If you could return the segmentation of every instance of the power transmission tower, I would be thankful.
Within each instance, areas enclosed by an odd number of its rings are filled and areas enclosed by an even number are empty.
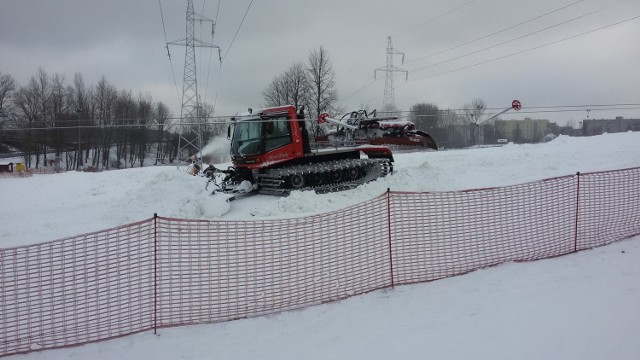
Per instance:
[[[186,23],[186,38],[166,43],[169,45],[178,45],[186,47],[185,54],[181,113],[181,127],[178,148],[178,159],[186,159],[181,154],[187,149],[187,158],[200,152],[203,146],[202,125],[206,121],[203,117],[198,96],[195,47],[207,48],[218,48],[219,59],[221,50],[219,46],[195,38],[195,20],[201,23],[211,23],[211,36],[213,40],[215,25],[214,20],[208,18],[194,11],[193,0],[187,0]]]
[[[404,53],[400,52],[393,48],[391,37],[388,35],[388,43],[386,53],[386,66],[374,70],[374,81],[376,78],[377,71],[385,71],[385,84],[383,102],[383,111],[395,111],[396,109],[395,105],[394,84],[394,72],[404,72],[406,75],[406,80],[408,80],[408,71],[397,67],[393,65],[393,59],[394,55],[402,55],[402,63],[404,63]]]

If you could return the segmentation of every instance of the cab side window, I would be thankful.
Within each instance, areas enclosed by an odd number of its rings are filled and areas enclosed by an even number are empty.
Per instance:
[[[287,118],[275,118],[270,121],[266,123],[267,129],[266,128],[265,147],[265,151],[270,151],[277,148],[291,143],[291,135],[290,124]]]

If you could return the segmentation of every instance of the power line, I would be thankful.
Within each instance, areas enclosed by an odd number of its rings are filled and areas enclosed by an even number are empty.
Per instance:
[[[537,31],[482,49],[463,55],[426,66],[412,70],[412,73],[449,62],[506,44],[523,38],[567,23],[599,12],[628,1],[624,0],[619,2],[599,9],[570,20],[565,21]],[[527,23],[556,12],[560,11],[584,1],[585,0],[579,0],[546,13],[490,34],[470,41],[460,45],[447,49],[431,55],[409,61],[413,62],[449,51],[478,41]],[[512,56],[539,48],[539,47],[531,49],[527,50],[495,59],[439,73],[432,75],[410,80],[409,81],[416,81],[465,69],[471,67],[476,66],[501,59],[507,57]],[[369,83],[347,97],[350,98],[372,84],[373,83]],[[368,103],[378,98],[380,96],[375,96],[364,103]],[[540,46],[541,47],[551,45],[552,43]],[[586,35],[584,33],[576,36]],[[401,87],[405,83],[398,85]],[[569,40],[563,39],[559,41]]]
[[[375,80],[375,79],[370,82],[349,95],[345,97],[340,100],[342,102],[354,96],[360,92],[373,84],[378,81],[378,80]]]
[[[251,6],[254,0],[251,0],[240,23],[232,40],[225,54],[222,58],[221,62],[223,62],[226,58],[232,46],[235,41],[238,34],[243,24]]]
[[[170,53],[168,43],[168,39],[167,37],[165,23],[162,9],[161,0],[158,0],[159,7],[162,23],[165,41],[165,48],[167,49],[167,53],[169,60],[172,74],[176,91],[178,102],[180,102],[180,98],[176,79],[174,71]]]
[[[408,29],[390,36],[394,37],[397,37],[403,35],[416,29],[417,28],[432,22],[448,15],[460,9],[465,7],[470,4],[474,2],[476,0],[471,0],[467,2],[450,10],[446,12],[429,19],[424,22],[414,26],[414,27]]]
[[[210,48],[209,60],[206,79],[204,95],[205,103],[206,101],[208,92],[208,88],[210,79],[210,71],[212,60],[212,58],[213,48]],[[214,28],[217,24],[217,20],[219,15],[220,7],[221,0],[218,0],[218,4],[216,14],[216,16],[213,22],[213,23]],[[203,5],[203,12],[201,13],[204,13],[204,2]]]
[[[611,5],[609,5],[604,7],[585,14],[579,16],[547,27],[536,31],[531,32],[521,36],[487,47],[445,60],[436,63],[421,67],[411,70],[412,73],[424,70],[433,67],[454,61],[472,55],[504,45],[545,31],[549,30],[586,17],[597,13],[618,5],[629,0],[623,0],[619,2]]]
[[[417,25],[407,30],[397,33],[391,37],[395,37],[403,35],[419,27],[439,19],[456,11],[470,4],[476,0],[471,0],[444,13],[429,19],[424,22]],[[355,68],[366,59],[370,58],[370,56],[381,48],[383,48],[382,46],[378,46],[372,50],[359,60],[351,67],[347,70],[347,74],[348,73]]]
[[[588,31],[575,35],[547,43],[527,49],[488,60],[442,72],[423,77],[407,80],[410,82],[431,78],[437,76],[455,72],[477,66],[482,65],[503,59],[528,52],[569,40],[592,33],[608,28],[638,19],[640,15],[630,18],[608,25],[604,26]]]
[[[583,112],[587,110],[596,111],[609,111],[632,110],[640,110],[640,107],[633,108],[614,108],[592,109],[585,108],[577,109],[562,109],[554,110],[524,111],[519,111],[518,114],[531,114],[554,113],[577,112]],[[441,113],[454,112],[461,112],[466,109],[447,109],[445,110],[437,110]],[[412,115],[410,116],[423,117],[431,117],[440,116],[440,114],[429,114],[427,115]],[[409,116],[408,114],[403,116],[399,116],[399,118],[405,118]],[[409,113],[414,113],[411,111],[403,111]]]
[[[579,109],[580,111],[585,109],[602,108],[597,110],[633,110],[640,109],[640,103],[614,103],[610,104],[593,104],[571,105],[553,105],[531,106],[526,106],[526,108],[522,108],[529,111],[533,109]],[[463,108],[456,109],[440,109],[437,111],[441,112],[456,111],[461,111],[466,110]],[[503,110],[505,107],[496,108],[488,107],[484,109],[490,111],[497,110]],[[415,111],[407,110],[405,111],[395,111],[401,113],[410,113]]]
[[[60,126],[56,127],[36,127],[5,129],[0,129],[0,131],[50,130],[85,129],[95,129],[100,128],[104,129],[115,128],[134,128],[157,127],[162,126],[166,127],[188,125],[201,125],[230,124],[228,120],[237,115],[229,115],[225,116],[203,116],[193,119],[208,122],[185,122],[157,124],[158,123],[144,124],[123,124],[101,125]],[[610,104],[592,104],[570,105],[552,105],[528,106],[518,113],[523,114],[554,113],[569,112],[582,112],[586,110],[597,111],[635,111],[640,110],[640,103],[612,103]],[[456,109],[439,109],[438,112],[442,113],[464,111],[463,107]],[[414,111],[408,110],[402,111],[395,111],[395,113],[406,114],[414,113]],[[135,121],[139,119],[114,119],[111,121]],[[486,108],[487,111],[494,111],[501,110],[504,108]],[[182,118],[176,117],[171,117],[164,120],[179,120]],[[57,122],[76,122],[79,120],[62,120]],[[398,117],[406,117],[411,115],[402,115]],[[256,121],[262,121],[256,118]]]
[[[579,0],[572,3],[537,16],[521,22],[517,24],[502,29],[487,35],[485,35],[455,46],[435,53],[406,61],[405,64],[408,64],[431,57],[465,46],[488,38],[523,25],[539,19],[554,13],[560,11],[584,1],[585,0]]]
[[[217,86],[216,91],[214,99],[212,112],[215,114],[215,110],[217,105],[217,101],[220,88],[220,85]],[[221,84],[222,82],[222,71],[221,73],[222,67],[222,63],[219,63],[218,76],[218,84]]]

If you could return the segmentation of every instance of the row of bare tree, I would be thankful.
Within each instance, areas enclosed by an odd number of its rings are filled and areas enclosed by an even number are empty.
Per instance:
[[[81,74],[76,73],[71,84],[67,84],[64,75],[47,73],[42,69],[24,86],[19,86],[10,75],[0,73],[0,152],[7,152],[10,145],[22,153],[29,167],[37,167],[55,162],[69,169],[87,167],[101,169],[142,166],[151,152],[155,152],[155,163],[173,162],[178,155],[178,134],[173,131],[172,115],[165,103],[153,101],[150,95],[134,94],[127,90],[118,90],[103,77],[96,85],[86,86]],[[326,48],[310,51],[307,64],[296,62],[280,75],[276,76],[263,92],[266,107],[287,104],[308,109],[309,119],[316,119],[321,112],[337,112],[336,104],[335,74]],[[441,147],[462,147],[476,144],[481,129],[485,138],[492,132],[477,126],[487,108],[482,100],[476,99],[459,110],[440,110],[435,104],[421,103],[412,106],[409,117],[419,129],[430,133]],[[210,125],[204,132],[222,131],[218,125]],[[205,104],[200,111],[210,115],[213,110]]]
[[[3,152],[14,150],[22,154],[28,167],[46,166],[53,164],[71,169],[87,167],[101,169],[142,166],[151,151],[155,151],[156,162],[172,161],[177,155],[178,135],[169,131],[171,127],[171,114],[167,106],[161,102],[154,102],[150,95],[134,94],[127,90],[118,90],[103,77],[96,85],[87,86],[81,74],[76,73],[71,84],[67,84],[65,76],[57,73],[49,75],[41,67],[25,86],[19,86],[9,74],[0,74],[0,144],[4,144]]]
[[[462,109],[456,110],[447,109],[443,110],[439,109],[437,105],[428,103],[419,103],[412,106],[409,113],[409,118],[416,126],[416,128],[427,132],[435,138],[439,146],[452,147],[464,147],[478,144],[478,139],[479,131],[483,131],[483,137],[485,139],[494,137],[491,124],[485,124],[481,129],[481,124],[487,109],[485,102],[480,99],[474,99],[469,103],[464,105]]]
[[[316,119],[321,112],[335,112],[335,104],[338,98],[335,86],[335,73],[327,51],[322,45],[319,49],[310,51],[307,64],[296,62],[281,74],[275,77],[263,92],[266,107],[277,106],[289,104],[299,108],[303,106],[308,109],[311,119]]]

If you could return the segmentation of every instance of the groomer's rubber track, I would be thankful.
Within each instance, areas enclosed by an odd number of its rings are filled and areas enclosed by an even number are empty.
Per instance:
[[[264,173],[259,175],[258,181],[259,193],[274,195],[287,195],[293,190],[313,190],[317,193],[326,193],[351,189],[365,183],[386,175],[393,171],[390,159],[354,159],[352,160],[338,160],[325,163],[292,166],[268,170]]]

